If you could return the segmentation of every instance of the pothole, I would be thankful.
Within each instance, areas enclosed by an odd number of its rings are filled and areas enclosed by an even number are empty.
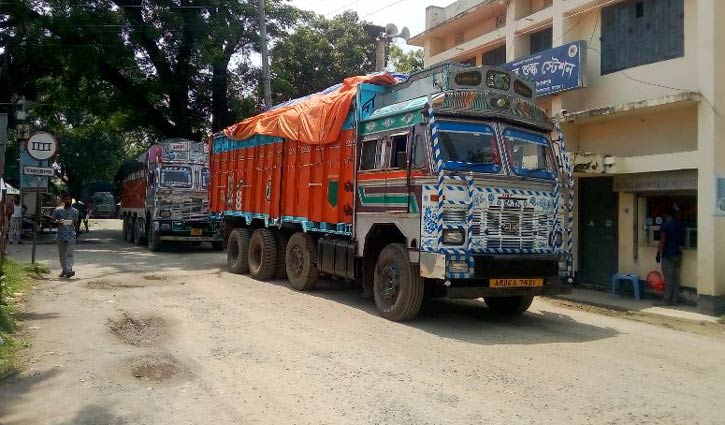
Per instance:
[[[144,280],[151,281],[164,281],[168,280],[168,277],[164,275],[151,274],[149,275],[145,275],[142,277]]]
[[[132,283],[127,283],[111,281],[99,280],[92,280],[94,281],[89,281],[86,285],[87,288],[92,289],[105,289],[128,288],[143,288],[146,286],[142,284]]]
[[[133,317],[124,311],[121,320],[108,320],[109,329],[124,342],[136,346],[151,346],[161,338],[165,332],[165,320],[159,317]]]
[[[183,371],[176,360],[172,357],[166,354],[158,354],[154,355],[147,355],[139,358],[133,361],[131,367],[132,375],[137,379],[143,381],[163,382],[172,378]]]

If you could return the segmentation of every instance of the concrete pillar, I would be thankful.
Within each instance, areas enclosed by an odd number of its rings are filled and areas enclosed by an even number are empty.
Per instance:
[[[725,217],[715,215],[717,202],[716,189],[716,178],[725,178],[725,86],[722,82],[722,76],[725,71],[725,26],[716,24],[716,17],[725,15],[725,2],[718,0],[700,0],[698,10],[698,78],[699,88],[702,98],[698,106],[698,146],[700,162],[698,173],[698,309],[704,313],[715,314],[725,314],[725,233]]]

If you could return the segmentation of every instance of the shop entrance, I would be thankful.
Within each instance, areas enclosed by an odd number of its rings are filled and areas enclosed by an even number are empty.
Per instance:
[[[579,232],[579,262],[578,281],[585,284],[607,287],[613,274],[617,272],[618,262],[618,193],[613,191],[613,179],[609,177],[583,178],[578,179],[579,190],[578,194]]]

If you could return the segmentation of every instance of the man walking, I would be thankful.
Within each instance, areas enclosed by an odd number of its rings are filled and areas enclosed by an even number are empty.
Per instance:
[[[12,245],[14,243],[18,244],[22,244],[22,220],[24,213],[27,208],[24,205],[23,206],[19,195],[15,195],[13,202],[11,215],[10,218],[9,241]]]
[[[76,209],[72,207],[72,197],[68,194],[64,194],[63,199],[64,205],[55,209],[52,216],[58,225],[56,237],[59,251],[59,257],[62,270],[58,277],[69,278],[76,274],[73,270],[74,260],[74,250],[76,239],[75,225],[79,217],[79,213]]]
[[[663,304],[673,306],[678,304],[680,285],[680,281],[682,258],[682,253],[681,248],[684,244],[684,227],[675,217],[676,211],[671,207],[667,209],[665,216],[665,221],[660,228],[660,236],[658,252],[656,257],[657,263],[661,262],[662,271],[665,282],[665,290]]]

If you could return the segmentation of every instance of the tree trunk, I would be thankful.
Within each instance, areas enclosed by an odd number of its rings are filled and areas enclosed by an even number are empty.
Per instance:
[[[233,123],[232,116],[229,110],[228,103],[228,91],[227,71],[228,61],[220,61],[213,64],[212,85],[212,132],[217,133]]]

